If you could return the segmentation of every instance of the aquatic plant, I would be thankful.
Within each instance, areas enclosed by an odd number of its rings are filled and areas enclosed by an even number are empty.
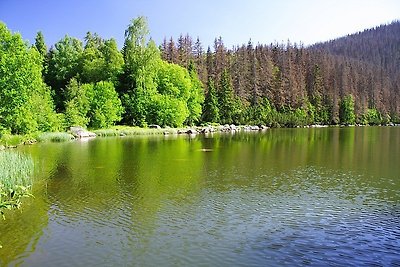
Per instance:
[[[19,209],[21,205],[21,199],[24,197],[31,196],[32,176],[34,168],[33,160],[29,157],[20,153],[13,151],[2,151],[0,154],[0,213],[4,219],[4,210]]]

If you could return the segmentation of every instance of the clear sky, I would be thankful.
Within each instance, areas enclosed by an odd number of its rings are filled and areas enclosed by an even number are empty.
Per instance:
[[[190,35],[195,39],[198,35],[204,46],[211,45],[215,37],[221,36],[228,47],[239,44],[247,43],[250,37],[254,43],[286,42],[289,38],[291,42],[301,42],[306,45],[339,37],[395,20],[400,18],[400,0],[240,0],[85,0],[0,0],[0,18],[11,30],[20,32],[24,38],[33,43],[37,31],[41,30],[48,45],[52,45],[59,40],[66,34],[82,39],[87,31],[96,32],[103,38],[115,38],[121,48],[123,41],[124,31],[130,20],[140,15],[147,16],[152,37],[159,45],[165,37],[178,37],[181,33]]]

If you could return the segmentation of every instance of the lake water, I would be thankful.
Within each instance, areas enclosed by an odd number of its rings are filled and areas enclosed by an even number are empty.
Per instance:
[[[356,128],[291,129],[272,129],[262,133],[216,134],[212,136],[175,136],[104,138],[58,144],[40,144],[18,149],[24,153],[31,155],[36,163],[34,197],[25,201],[22,210],[6,214],[6,221],[0,221],[0,266],[280,266],[400,266],[400,127],[362,127]]]

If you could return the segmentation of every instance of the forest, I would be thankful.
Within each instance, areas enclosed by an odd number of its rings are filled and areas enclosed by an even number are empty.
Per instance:
[[[4,23],[0,23],[0,133],[25,134],[36,132],[64,131],[70,126],[78,125],[94,129],[105,128],[118,124],[145,127],[152,124],[174,127],[214,123],[221,124],[261,124],[273,127],[291,127],[315,124],[336,125],[368,124],[375,125],[400,122],[399,51],[400,22],[395,22],[331,41],[306,47],[293,43],[265,45],[249,43],[230,48],[226,48],[221,37],[215,39],[214,46],[204,49],[198,37],[195,41],[188,35],[182,35],[176,40],[167,37],[159,47],[151,38],[145,17],[139,17],[132,20],[125,31],[123,48],[119,49],[115,39],[104,39],[95,33],[88,32],[83,41],[67,35],[48,49],[44,35],[38,31],[33,46],[25,42],[20,34],[11,32]]]

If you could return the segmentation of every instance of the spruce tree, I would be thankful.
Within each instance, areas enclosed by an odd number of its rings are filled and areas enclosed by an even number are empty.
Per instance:
[[[35,39],[35,46],[37,50],[43,59],[47,56],[47,47],[45,43],[43,33],[40,31],[38,31],[36,36]]]
[[[220,117],[220,122],[223,124],[228,124],[233,123],[233,118],[235,106],[235,100],[233,88],[230,75],[227,70],[226,68],[225,68],[222,73],[222,74],[219,86],[218,95],[218,100],[220,111],[219,113]]]
[[[219,122],[219,115],[218,100],[214,83],[214,80],[210,77],[209,77],[207,85],[208,90],[205,97],[205,101],[203,107],[202,121],[207,122],[215,123]]]
[[[341,124],[350,125],[354,124],[355,122],[355,114],[354,97],[351,95],[346,95],[348,96],[344,97],[340,103],[339,117],[340,121]]]

